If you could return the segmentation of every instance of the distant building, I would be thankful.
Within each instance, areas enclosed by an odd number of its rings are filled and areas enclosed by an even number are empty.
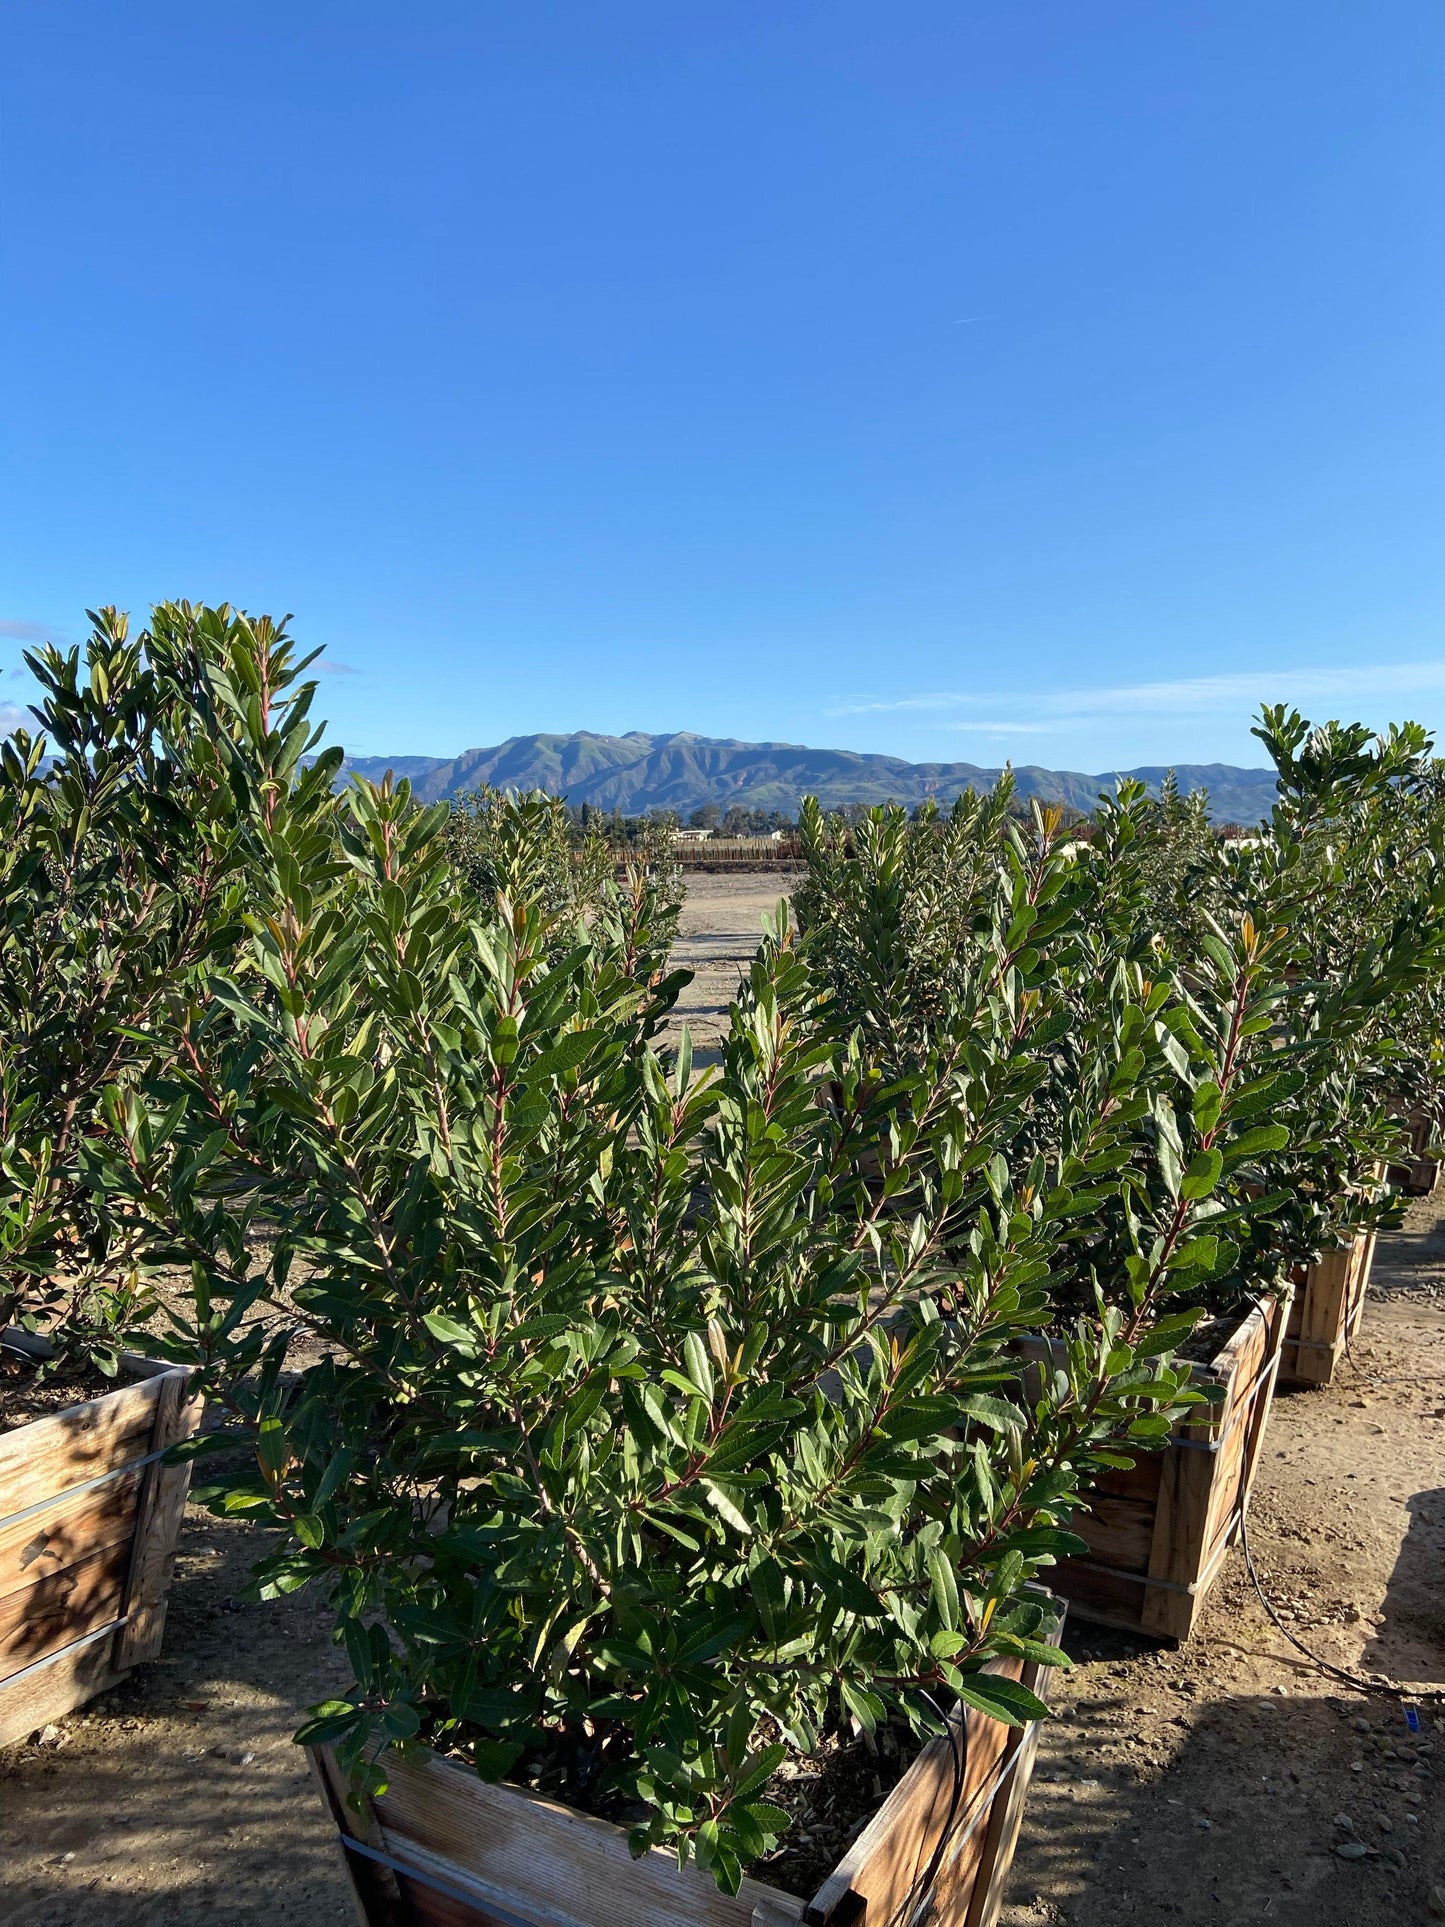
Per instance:
[[[679,828],[675,833],[676,842],[699,843],[710,840],[713,834],[712,830],[705,828]]]

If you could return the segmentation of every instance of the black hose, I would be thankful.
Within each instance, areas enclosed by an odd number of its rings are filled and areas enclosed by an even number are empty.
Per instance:
[[[1445,1703],[1445,1690],[1428,1688],[1407,1688],[1392,1681],[1376,1678],[1338,1666],[1320,1657],[1305,1646],[1285,1624],[1264,1590],[1255,1566],[1248,1536],[1247,1517],[1241,1515],[1240,1538],[1249,1577],[1261,1604],[1274,1627],[1300,1654],[1319,1670],[1362,1692],[1379,1694],[1405,1702],[1436,1701]]]

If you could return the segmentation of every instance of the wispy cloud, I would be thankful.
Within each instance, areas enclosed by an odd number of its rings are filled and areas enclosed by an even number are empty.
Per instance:
[[[360,673],[355,667],[344,662],[323,656],[312,666],[317,674],[336,677],[351,677]]]
[[[28,621],[15,619],[0,619],[0,638],[24,641],[43,641],[49,639],[55,632],[43,625]]]
[[[34,729],[34,718],[26,711],[10,703],[0,703],[0,737],[8,736],[18,728],[24,726]]]
[[[965,712],[946,725],[956,729],[1035,733],[1062,728],[1073,722],[1120,715],[1158,716],[1252,711],[1264,702],[1287,701],[1299,705],[1352,701],[1369,702],[1445,694],[1445,660],[1412,663],[1347,665],[1318,668],[1279,668],[1093,688],[1034,688],[1016,691],[937,692],[890,698],[860,698],[835,706],[829,713],[835,716],[885,712],[953,712],[985,709],[991,720],[977,722]],[[1004,725],[996,720],[998,712],[1016,705],[1026,713],[1024,719]]]
[[[1068,727],[1067,720],[1062,719],[1050,722],[1001,720],[961,720],[948,723],[947,727],[957,730],[991,735],[1012,736],[1019,734],[1055,734]]]

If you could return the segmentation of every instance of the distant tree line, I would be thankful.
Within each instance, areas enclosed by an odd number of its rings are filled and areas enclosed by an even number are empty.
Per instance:
[[[662,856],[681,827],[709,831],[719,838],[763,837],[779,830],[789,836],[799,835],[799,819],[782,811],[707,802],[683,817],[677,810],[661,808],[630,814],[615,806],[609,811],[587,802],[572,806],[563,798],[546,798],[547,835],[571,846],[575,856],[593,852],[583,868],[592,868],[601,849],[617,854]],[[1237,824],[1208,824],[1205,792],[1182,795],[1172,773],[1164,779],[1159,800],[1166,823],[1195,825],[1195,833],[1231,839],[1249,833]],[[485,786],[450,799],[453,814],[452,843],[469,851],[501,800],[503,792]],[[909,820],[916,824],[934,822],[940,828],[967,813],[978,801],[973,791],[966,791],[947,806],[932,799],[906,807]],[[1032,820],[1032,800],[1019,796],[1008,778],[1000,784],[1002,808],[1010,819],[1026,824]],[[1095,818],[1065,804],[1056,804],[1061,827],[1076,836],[1092,837]],[[858,801],[830,813],[852,829],[865,824],[876,805]],[[882,807],[897,807],[891,798]],[[540,804],[543,792],[533,793]]]
[[[608,812],[585,802],[577,807],[568,806],[568,815],[579,841],[598,836],[615,849],[628,849],[653,843],[658,837],[673,834],[685,825],[679,811],[657,808],[644,813],[627,814],[617,807]],[[712,802],[692,811],[686,819],[686,828],[706,829],[722,837],[762,836],[778,830],[794,834],[797,820],[777,810],[750,809],[736,805],[724,811],[720,805]]]

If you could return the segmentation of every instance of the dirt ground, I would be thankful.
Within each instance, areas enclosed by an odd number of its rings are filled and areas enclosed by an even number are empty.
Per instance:
[[[1084,1927],[1139,1920],[1281,1927],[1415,1927],[1445,1915],[1445,1890],[1431,1912],[1431,1892],[1445,1883],[1444,1698],[1420,1702],[1417,1736],[1397,1699],[1354,1692],[1296,1655],[1261,1610],[1236,1547],[1193,1640],[1175,1649],[1075,1622],[1063,1643],[1080,1664],[1055,1680],[1056,1719],[1045,1727],[1002,1927],[1066,1921]],[[1445,1688],[1445,1200],[1412,1205],[1404,1231],[1379,1242],[1363,1327],[1337,1385],[1277,1397],[1250,1515],[1250,1542],[1262,1583],[1296,1637],[1326,1661],[1439,1693]]]
[[[1433,1887],[1445,1914],[1445,1701],[1422,1702],[1417,1736],[1396,1700],[1352,1692],[1295,1656],[1258,1607],[1236,1549],[1194,1640],[1175,1650],[1075,1622],[1064,1640],[1078,1664],[1054,1683],[1058,1717],[1045,1728],[1002,1927],[1165,1920],[1210,1927],[1429,1927]],[[0,1752],[0,1921],[7,1927],[324,1927],[353,1919],[329,1831],[291,1733],[306,1709],[343,1679],[322,1612],[303,1601],[237,1606],[257,1535],[191,1510],[184,1530],[163,1661],[31,1743]],[[1445,1690],[1445,1201],[1414,1205],[1404,1231],[1380,1243],[1364,1325],[1340,1385],[1277,1399],[1253,1508],[1250,1536],[1261,1577],[1298,1637],[1326,1659]],[[685,1011],[700,1046],[712,1045],[778,878],[697,877],[683,918],[682,957],[698,971]]]
[[[714,1062],[727,1024],[727,1012],[759,942],[763,918],[773,916],[779,900],[795,881],[792,874],[777,871],[769,873],[690,874],[674,958],[695,973],[693,981],[683,992],[671,1028],[674,1033],[684,1021],[691,1031],[697,1063]]]

